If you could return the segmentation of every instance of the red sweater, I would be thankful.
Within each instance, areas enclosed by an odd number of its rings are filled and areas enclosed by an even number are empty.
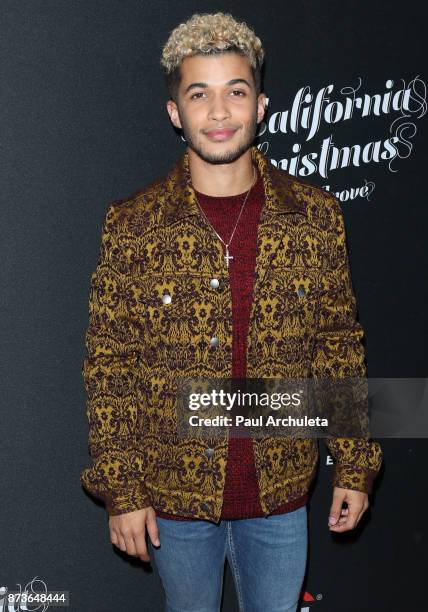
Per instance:
[[[245,378],[246,368],[247,337],[252,299],[257,245],[257,229],[264,200],[264,190],[261,176],[257,172],[257,180],[249,194],[228,251],[235,258],[229,262],[229,269],[232,298],[232,322],[233,328],[232,351],[232,377]],[[221,520],[253,518],[264,516],[260,502],[254,459],[253,441],[251,437],[234,437],[230,435],[229,441],[223,504]],[[209,196],[196,191],[198,202],[212,225],[225,242],[229,240],[239,214],[246,192],[235,196],[221,197]],[[294,510],[302,506],[307,502],[309,496],[305,495],[276,509],[272,514],[280,514]],[[198,520],[162,512],[155,513],[162,518],[178,520]]]

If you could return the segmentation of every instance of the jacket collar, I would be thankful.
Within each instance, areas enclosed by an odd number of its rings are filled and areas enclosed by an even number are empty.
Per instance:
[[[163,190],[163,224],[167,225],[189,215],[201,215],[196,199],[195,192],[192,185],[189,164],[188,148],[175,164],[162,182]],[[293,192],[291,175],[285,171],[276,168],[254,144],[251,148],[252,159],[262,177],[265,195],[265,205],[266,213],[277,214],[291,212],[295,212],[307,215],[306,207],[299,198],[298,200]]]

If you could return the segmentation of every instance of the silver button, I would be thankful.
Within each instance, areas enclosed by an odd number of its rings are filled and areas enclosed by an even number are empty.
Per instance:
[[[304,288],[301,284],[301,286],[299,286],[298,290],[297,294],[298,292],[299,297],[301,297],[305,296],[306,293]]]
[[[210,509],[209,505],[207,503],[203,502],[200,505],[201,510],[206,511],[204,512],[208,512]]]
[[[214,454],[214,449],[210,448],[206,448],[204,452],[207,457],[212,457]]]
[[[212,337],[210,340],[211,347],[212,346],[217,346],[219,342],[218,338],[216,337]]]
[[[170,294],[164,294],[162,297],[162,302],[165,304],[169,304],[171,302],[171,298],[172,299]]]
[[[210,281],[210,286],[213,288],[218,288],[219,286],[219,280],[216,278],[212,278]]]

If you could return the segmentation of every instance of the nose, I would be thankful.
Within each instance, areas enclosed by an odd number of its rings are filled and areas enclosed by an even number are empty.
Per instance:
[[[209,112],[209,118],[219,121],[223,121],[229,117],[230,117],[230,112],[227,101],[222,95],[213,95]]]

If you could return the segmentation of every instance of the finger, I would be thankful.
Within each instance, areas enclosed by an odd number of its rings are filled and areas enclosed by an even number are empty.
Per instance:
[[[343,523],[339,522],[335,525],[333,525],[329,527],[330,531],[339,532],[348,531],[346,530],[352,529],[350,528],[348,519],[346,519]]]
[[[347,517],[349,511],[348,508],[343,508],[341,512],[341,515],[339,519],[338,523],[341,524],[346,521]]]
[[[147,531],[151,541],[154,546],[159,546],[160,544],[159,533],[157,525],[155,513],[151,516],[147,517],[146,521],[146,525]]]
[[[139,532],[134,537],[135,546],[136,550],[136,554],[141,560],[146,561],[150,561],[150,556],[147,548],[145,536],[145,532]]]
[[[343,512],[342,510],[342,514],[341,516],[336,524],[344,524],[347,520],[347,512]]]
[[[360,512],[358,516],[356,524],[358,524],[361,519],[361,518],[366,510],[368,509],[369,505],[364,504],[363,507]]]
[[[123,552],[126,552],[126,545],[124,537],[119,533],[118,535],[119,547]]]
[[[131,532],[126,532],[124,535],[125,542],[126,546],[126,551],[128,555],[136,556],[136,549],[134,541],[133,533]]]
[[[119,545],[118,536],[115,530],[111,529],[110,530],[110,539],[111,543],[117,546]]]

